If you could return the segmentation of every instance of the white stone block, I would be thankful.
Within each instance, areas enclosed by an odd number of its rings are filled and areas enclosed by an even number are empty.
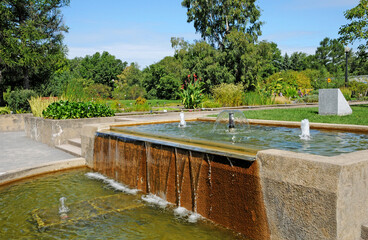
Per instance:
[[[345,98],[340,90],[341,89],[320,89],[319,92],[319,114],[322,115],[340,115],[338,116],[348,115],[352,114],[352,110]]]

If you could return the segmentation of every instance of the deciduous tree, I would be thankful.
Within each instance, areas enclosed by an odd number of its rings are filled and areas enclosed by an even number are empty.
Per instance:
[[[340,28],[339,33],[341,36],[340,40],[342,40],[344,44],[355,42],[353,41],[359,40],[366,41],[366,45],[368,46],[368,0],[360,0],[359,4],[355,7],[349,10],[344,13],[345,18],[351,22],[344,25]]]
[[[262,22],[259,21],[260,13],[259,7],[255,4],[256,0],[182,0],[182,6],[187,8],[187,22],[194,22],[194,26],[197,32],[199,32],[204,40],[221,49],[224,47],[224,42],[225,38],[233,29],[244,33],[248,33],[252,38],[254,43],[261,33],[261,29]]]

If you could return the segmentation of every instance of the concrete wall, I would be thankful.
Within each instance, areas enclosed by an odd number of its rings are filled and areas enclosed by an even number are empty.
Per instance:
[[[268,150],[257,153],[257,161],[259,162],[263,193],[272,239],[360,239],[361,226],[366,220],[368,216],[368,151],[363,151],[332,157],[328,157],[277,150]]]
[[[17,131],[23,131],[25,126],[24,119],[26,117],[30,117],[34,115],[30,114],[7,114],[5,115],[0,115],[0,132]]]
[[[25,131],[27,136],[36,141],[44,143],[50,146],[54,146],[64,144],[66,143],[68,139],[81,137],[82,127],[87,124],[114,122],[116,117],[91,118],[58,120],[39,118],[41,117],[34,117],[26,116],[25,119]]]

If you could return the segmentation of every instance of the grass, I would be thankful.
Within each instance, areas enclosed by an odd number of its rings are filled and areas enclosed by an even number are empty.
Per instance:
[[[182,105],[181,100],[147,100],[147,103],[153,107],[158,107],[173,106]],[[135,101],[136,100],[116,100],[122,105],[120,106],[124,106],[129,107],[130,105],[134,105]],[[110,103],[114,101],[107,101],[108,106]]]
[[[357,106],[352,106],[353,114],[345,116],[322,116],[318,114],[318,107],[306,108],[300,108],[280,109],[254,110],[244,111],[245,116],[249,119],[279,120],[284,121],[300,121],[304,119],[308,119],[311,122],[326,123],[345,124],[364,125],[368,125],[368,105],[361,105]]]

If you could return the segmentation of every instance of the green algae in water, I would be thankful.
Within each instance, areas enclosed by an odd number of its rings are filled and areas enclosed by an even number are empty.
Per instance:
[[[126,194],[116,191],[103,182],[88,178],[85,174],[89,170],[73,170],[65,172],[61,172],[34,179],[0,187],[0,230],[2,239],[187,239],[244,239],[243,237],[231,231],[204,220],[200,220],[196,223],[190,223],[182,217],[175,216],[172,207],[163,208],[143,203],[139,194],[135,195]],[[91,217],[86,216],[75,222],[51,226],[40,231],[36,222],[32,217],[32,211],[36,209],[54,209],[58,207],[60,197],[67,197],[66,205],[77,206],[85,201],[89,201],[95,199],[99,200],[116,194],[128,200],[130,204],[137,204],[141,206],[124,212],[115,211]],[[117,208],[122,208],[121,204]]]

